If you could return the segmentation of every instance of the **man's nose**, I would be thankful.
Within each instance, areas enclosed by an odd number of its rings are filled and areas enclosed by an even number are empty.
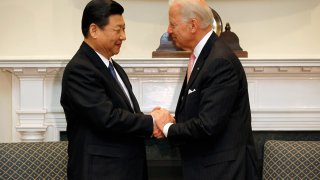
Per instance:
[[[170,35],[172,33],[172,29],[170,25],[169,25],[167,29],[167,31]]]
[[[122,31],[120,37],[121,40],[126,40],[126,35],[125,31]]]

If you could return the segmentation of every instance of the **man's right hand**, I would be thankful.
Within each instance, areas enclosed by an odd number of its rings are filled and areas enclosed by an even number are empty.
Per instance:
[[[168,123],[175,123],[175,120],[168,110],[162,108],[160,109],[158,108],[151,113],[151,114],[153,117],[158,128],[162,131],[163,131],[163,127]]]

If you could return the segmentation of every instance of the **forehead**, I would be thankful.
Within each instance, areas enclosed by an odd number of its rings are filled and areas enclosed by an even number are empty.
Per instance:
[[[170,22],[174,22],[176,23],[180,22],[181,16],[178,8],[176,7],[178,6],[172,6],[169,10],[169,20]]]
[[[124,26],[125,24],[125,22],[123,16],[121,15],[115,14],[117,15],[111,15],[109,18],[109,22],[107,26]]]

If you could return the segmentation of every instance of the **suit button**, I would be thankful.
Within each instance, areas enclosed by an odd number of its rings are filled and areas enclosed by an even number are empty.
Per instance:
[[[184,100],[184,96],[182,96],[181,99],[182,102]]]

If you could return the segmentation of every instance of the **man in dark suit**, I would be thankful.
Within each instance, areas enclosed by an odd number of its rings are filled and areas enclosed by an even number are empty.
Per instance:
[[[151,137],[152,134],[161,137],[161,131],[154,128],[153,121],[162,118],[170,118],[169,112],[160,110],[153,111],[150,115],[145,115],[141,112],[137,101],[132,91],[132,87],[124,70],[110,57],[119,53],[122,43],[126,39],[125,30],[125,23],[122,14],[124,10],[122,6],[116,2],[111,0],[93,0],[87,4],[84,10],[82,20],[82,32],[84,36],[84,41],[79,49],[68,64],[65,69],[62,81],[61,106],[63,106],[67,122],[67,135],[69,143],[68,152],[69,157],[67,171],[68,179],[88,179],[133,180],[147,180],[146,160],[145,139]]]
[[[171,143],[179,145],[181,154],[184,180],[241,180],[260,179],[257,167],[257,157],[253,140],[251,124],[251,117],[246,76],[243,68],[239,60],[230,48],[223,42],[219,39],[213,30],[212,24],[213,18],[211,10],[204,0],[172,0],[169,9],[169,21],[168,32],[171,36],[175,44],[182,49],[191,51],[193,55],[189,60],[188,71],[184,81],[178,101],[175,114],[176,124],[169,123],[165,121],[156,121],[158,126]]]

